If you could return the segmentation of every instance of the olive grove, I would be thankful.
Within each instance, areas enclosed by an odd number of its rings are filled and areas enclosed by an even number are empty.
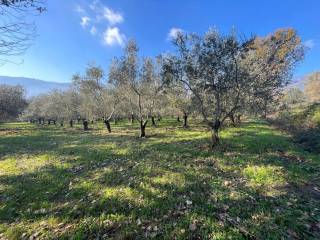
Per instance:
[[[152,126],[156,126],[156,120],[160,121],[162,116],[174,115],[179,118],[183,117],[183,127],[188,128],[188,116],[202,117],[203,123],[212,131],[212,147],[216,146],[220,140],[219,133],[228,118],[233,125],[239,124],[243,115],[259,115],[265,118],[272,109],[269,107],[280,99],[284,87],[288,84],[295,66],[304,57],[304,48],[296,31],[292,29],[280,29],[265,37],[254,36],[247,39],[240,38],[236,33],[222,34],[216,30],[210,30],[203,36],[179,32],[173,40],[176,52],[163,54],[155,58],[139,56],[139,48],[135,40],[129,40],[121,57],[114,58],[107,74],[100,66],[88,65],[84,75],[77,74],[73,76],[73,85],[69,91],[61,92],[55,91],[45,96],[41,96],[32,100],[26,112],[26,116],[37,118],[51,119],[58,122],[62,125],[64,121],[68,120],[71,127],[74,120],[82,121],[85,130],[89,130],[88,125],[98,120],[102,120],[110,134],[111,128],[110,122],[113,118],[115,125],[118,119],[128,118],[130,123],[134,124],[135,119],[139,122],[140,132],[140,137],[146,137],[146,127],[150,119]]]

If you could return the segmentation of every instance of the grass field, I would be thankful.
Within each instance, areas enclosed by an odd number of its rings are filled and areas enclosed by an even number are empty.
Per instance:
[[[240,128],[228,128],[222,131],[222,145],[213,151],[209,149],[209,133],[205,133],[205,129],[194,122],[189,129],[181,129],[174,120],[164,120],[156,127],[147,127],[148,138],[139,140],[137,126],[128,126],[124,124],[113,127],[113,133],[108,134],[102,125],[93,125],[93,129],[87,132],[82,131],[79,124],[74,129],[51,126],[38,126],[25,123],[0,124],[0,239],[198,239],[320,239],[320,157],[304,151],[292,142],[290,137],[261,121],[245,122]]]

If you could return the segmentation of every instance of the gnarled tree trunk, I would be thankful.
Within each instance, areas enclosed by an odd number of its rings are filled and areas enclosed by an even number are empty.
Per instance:
[[[237,124],[240,124],[241,122],[241,115],[240,114],[236,116],[236,120]]]
[[[72,118],[69,122],[70,127],[72,128],[73,126],[73,122]]]
[[[155,117],[153,116],[151,116],[152,126],[156,126],[155,119]]]
[[[233,127],[236,127],[236,123],[235,118],[233,113],[230,113],[229,116],[229,118]]]
[[[89,130],[88,125],[89,124],[87,120],[83,120],[83,126],[85,131]]]
[[[135,124],[134,123],[134,115],[135,114],[131,113],[130,120],[131,125]]]
[[[220,141],[219,132],[221,125],[221,124],[220,120],[215,120],[214,124],[212,126],[212,131],[211,129],[212,135],[212,143],[211,147],[213,148],[217,146],[218,145]]]
[[[105,125],[109,133],[111,133],[111,129],[110,120],[109,119],[105,119],[104,122]]]
[[[188,121],[188,116],[185,112],[183,117],[184,121],[183,128],[188,128],[188,124],[187,119]]]
[[[145,130],[146,126],[148,122],[148,120],[145,121],[141,120],[140,121],[140,137],[142,138],[146,137]]]

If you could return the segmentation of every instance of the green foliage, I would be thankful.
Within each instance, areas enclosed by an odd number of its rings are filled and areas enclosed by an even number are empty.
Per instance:
[[[19,85],[15,86],[11,86],[3,84],[0,84],[0,122],[5,121],[16,119],[22,112],[26,107],[27,105],[27,101],[25,97],[25,90],[20,86]]]
[[[277,125],[291,132],[295,136],[295,140],[302,145],[309,151],[314,151],[320,153],[320,104],[316,103],[303,108],[302,107],[294,109],[287,110],[280,112],[276,120]]]

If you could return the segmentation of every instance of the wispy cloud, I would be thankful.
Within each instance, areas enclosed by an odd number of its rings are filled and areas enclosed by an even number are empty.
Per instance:
[[[123,14],[105,5],[99,0],[92,0],[89,4],[85,5],[76,5],[75,10],[79,14],[81,18],[80,24],[83,28],[88,30],[92,36],[96,35],[102,38],[104,45],[109,46],[114,46],[118,45],[123,46],[125,42],[126,36],[121,31],[118,25],[124,22]]]
[[[124,21],[123,17],[120,13],[116,12],[111,9],[107,7],[104,7],[104,11],[103,15],[106,20],[107,18],[107,22],[108,21],[110,25],[113,25],[121,23]]]
[[[109,45],[107,46],[111,46],[118,45],[123,46],[125,41],[125,35],[120,32],[119,28],[115,27],[108,27],[104,33],[103,36],[104,44]]]
[[[97,28],[94,26],[92,26],[90,30],[90,32],[92,35],[96,35],[97,33]]]
[[[304,46],[311,49],[312,48],[315,46],[315,40],[314,39],[311,39],[307,40],[304,42],[303,43]]]
[[[79,13],[85,13],[85,11],[80,5],[76,5],[75,7],[75,11]]]
[[[176,38],[177,37],[179,33],[183,33],[183,30],[180,28],[172,27],[174,28],[171,28],[167,36],[167,40],[171,40]]]
[[[84,28],[89,25],[90,19],[91,21],[90,17],[86,16],[82,17],[81,20],[80,25]]]

